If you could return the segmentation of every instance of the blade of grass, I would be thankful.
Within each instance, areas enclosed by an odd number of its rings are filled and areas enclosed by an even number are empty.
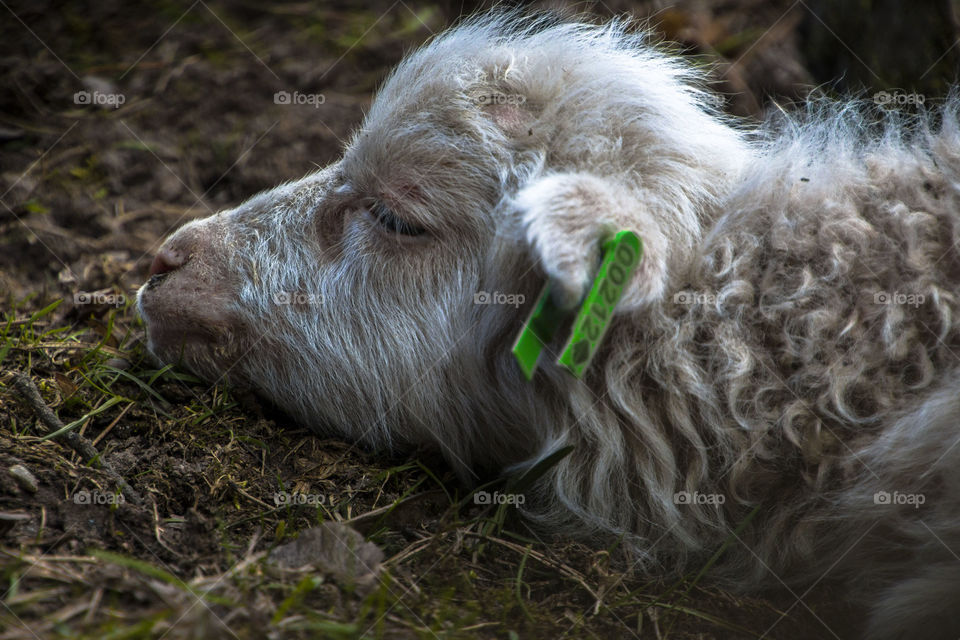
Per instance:
[[[289,609],[301,602],[306,595],[324,583],[324,579],[316,576],[306,576],[301,580],[287,597],[280,603],[275,612],[272,619],[273,624],[278,624],[284,617]]]
[[[54,432],[41,437],[39,441],[44,441],[56,438],[74,429],[85,422],[88,419],[105,411],[111,407],[121,402],[133,402],[128,399],[120,396],[114,396],[108,400],[102,405],[96,409],[86,414],[80,418],[68,424],[62,428]]]
[[[532,622],[533,618],[529,612],[523,600],[522,594],[522,590],[523,583],[522,578],[526,563],[529,556],[531,548],[528,544],[526,551],[522,557],[518,569],[517,576],[515,582],[515,595],[518,603],[524,615],[528,621]]]
[[[510,493],[521,493],[532,486],[552,468],[573,452],[574,446],[570,445],[561,448],[553,452],[539,461],[527,470],[518,478],[514,481],[508,483],[507,488]]]

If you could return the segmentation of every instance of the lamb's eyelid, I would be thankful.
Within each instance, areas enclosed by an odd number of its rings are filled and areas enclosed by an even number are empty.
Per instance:
[[[397,213],[390,204],[380,200],[374,200],[367,208],[370,214],[376,219],[378,223],[392,231],[404,235],[420,235],[426,233],[427,229],[417,221],[413,221],[407,215]]]
[[[400,194],[395,191],[392,192],[382,192],[364,201],[364,206],[370,208],[375,205],[379,205],[386,209],[390,214],[411,226],[423,229],[427,228],[422,210],[418,210],[423,204],[421,200],[405,197],[414,191],[407,191]]]

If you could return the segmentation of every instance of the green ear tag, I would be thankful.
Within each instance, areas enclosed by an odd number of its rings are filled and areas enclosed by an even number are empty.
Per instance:
[[[624,289],[642,256],[642,242],[633,231],[620,231],[603,245],[603,256],[599,270],[574,322],[571,336],[557,362],[579,378],[589,365],[609,325],[615,308],[622,296]],[[532,312],[512,350],[528,380],[532,379],[539,356],[546,344],[550,342],[567,314],[553,304],[548,283],[539,296]]]
[[[538,359],[545,345],[551,341],[556,331],[563,321],[566,314],[554,304],[550,295],[550,287],[548,282],[543,288],[532,311],[514,345],[512,350],[526,378],[531,381],[536,368]]]
[[[623,292],[642,256],[642,242],[633,231],[621,231],[603,245],[604,256],[592,286],[574,322],[571,336],[558,362],[569,370],[575,377],[580,378],[590,363],[609,326],[616,306],[622,298]]]

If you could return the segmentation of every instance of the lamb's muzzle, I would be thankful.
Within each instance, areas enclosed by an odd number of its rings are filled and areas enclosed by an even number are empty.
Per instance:
[[[138,298],[152,351],[161,361],[181,363],[203,377],[251,386],[305,424],[381,448],[428,444],[438,447],[467,483],[500,471],[522,471],[567,445],[575,448],[527,495],[522,510],[546,529],[597,538],[623,535],[643,572],[700,566],[755,508],[757,514],[715,572],[742,585],[809,584],[826,576],[863,586],[873,610],[868,638],[900,638],[921,627],[930,638],[960,634],[960,348],[960,125],[957,100],[909,125],[889,116],[882,135],[872,138],[860,124],[870,118],[851,106],[812,105],[809,112],[754,131],[717,113],[691,66],[650,46],[620,23],[599,27],[496,15],[470,20],[407,58],[386,82],[340,161],[311,176],[257,196],[239,207],[187,225],[167,239]],[[509,350],[537,292],[548,280],[563,304],[582,300],[597,264],[599,240],[620,229],[633,229],[644,240],[645,254],[588,374],[579,382],[547,362],[532,383],[526,383]]]

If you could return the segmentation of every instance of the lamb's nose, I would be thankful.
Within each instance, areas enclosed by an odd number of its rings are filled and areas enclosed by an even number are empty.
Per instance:
[[[161,248],[155,257],[151,265],[149,275],[152,276],[169,272],[176,270],[184,264],[186,257],[182,252],[167,248]]]

